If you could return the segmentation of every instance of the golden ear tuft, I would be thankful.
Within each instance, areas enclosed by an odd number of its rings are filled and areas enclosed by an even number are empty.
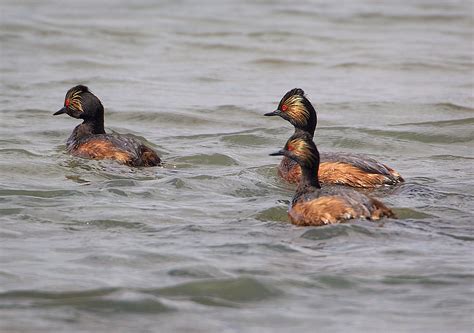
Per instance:
[[[308,149],[308,147],[305,141],[301,139],[293,139],[295,140],[291,140],[287,145],[287,150],[291,151],[296,155],[300,156],[304,156],[306,153]]]
[[[304,103],[304,96],[296,94],[291,96],[287,99],[286,99],[284,103],[287,107],[286,114],[288,114],[293,120],[302,125],[306,124],[310,117],[310,113],[307,109]]]
[[[85,91],[82,89],[74,89],[78,87],[73,87],[75,88],[70,89],[66,95],[66,100],[68,104],[67,106],[72,109],[81,112],[83,112],[82,101],[82,93]]]

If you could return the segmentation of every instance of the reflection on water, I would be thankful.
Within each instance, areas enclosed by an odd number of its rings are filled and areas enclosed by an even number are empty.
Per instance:
[[[327,332],[396,330],[401,331],[469,331],[472,326],[472,216],[474,199],[472,162],[473,120],[472,10],[468,2],[421,1],[402,3],[345,2],[341,4],[323,1],[290,3],[267,1],[226,3],[214,1],[159,2],[143,0],[134,3],[77,1],[7,1],[1,3],[0,38],[1,104],[0,159],[0,331],[44,332],[98,331],[102,332],[159,331],[197,332],[224,331],[267,332],[310,331],[323,326]],[[317,108],[319,119],[315,140],[321,151],[346,151],[369,154],[399,170],[408,182],[394,188],[377,190],[373,193],[395,209],[400,218],[373,223],[367,221],[317,228],[296,228],[289,223],[285,212],[295,187],[279,180],[274,169],[279,161],[267,155],[284,144],[293,131],[282,119],[264,117],[290,88],[303,87]],[[161,168],[134,169],[108,162],[78,159],[65,154],[65,142],[78,120],[51,116],[62,105],[65,92],[78,83],[87,84],[105,105],[107,130],[147,139],[167,163]]]

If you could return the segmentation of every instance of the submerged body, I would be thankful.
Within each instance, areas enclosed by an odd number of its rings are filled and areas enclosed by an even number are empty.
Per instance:
[[[385,185],[394,185],[404,180],[396,171],[377,161],[369,157],[363,155],[346,153],[320,153],[321,160],[319,168],[319,179],[322,184],[338,184],[361,188],[374,188]],[[299,183],[301,176],[301,168],[296,162],[284,156],[278,167],[278,175],[290,183]]]
[[[372,220],[377,220],[384,216],[391,217],[395,217],[394,213],[381,202],[375,199],[353,189],[337,185],[331,185],[321,186],[319,180],[319,174],[320,158],[319,153],[310,135],[301,131],[294,134],[287,142],[284,149],[271,155],[282,155],[289,161],[293,161],[300,167],[301,173],[297,189],[289,209],[288,214],[291,223],[301,226],[317,226],[338,223],[351,219],[362,218],[366,218]]]
[[[291,223],[301,226],[316,226],[339,223],[351,219],[364,218],[372,220],[379,220],[382,216],[394,217],[394,213],[381,202],[355,190],[336,185],[331,185],[320,188],[312,186],[307,186],[298,189],[292,201],[288,214]]]
[[[353,187],[368,188],[373,188],[385,185],[393,185],[404,181],[399,173],[374,159],[361,154],[343,153],[321,153],[321,162],[319,172],[319,179],[322,184],[339,184]],[[312,139],[317,123],[317,115],[315,109],[305,95],[303,90],[298,88],[288,91],[280,102],[278,107],[275,111],[265,114],[267,116],[279,116],[293,124],[295,128],[295,133],[300,131],[308,134]],[[301,170],[297,163],[285,157],[284,157],[278,168],[278,172],[281,177],[287,181],[293,183],[299,183],[301,176]]]
[[[77,137],[76,128],[73,133],[69,138],[67,142],[67,149],[72,155],[84,158],[97,159],[110,159],[129,166],[137,167],[142,166],[147,167],[160,165],[161,161],[157,153],[137,140],[122,135],[114,134],[90,134]]]
[[[67,149],[72,155],[84,158],[97,159],[110,159],[126,165],[136,167],[143,166],[147,167],[160,165],[161,161],[157,153],[151,148],[137,140],[123,135],[115,134],[107,134],[104,129],[104,110],[102,105],[98,98],[89,91],[87,87],[79,85],[70,89],[66,95],[64,106],[62,109],[55,113],[55,115],[66,113],[72,117],[77,118],[84,119],[83,123],[77,126],[67,141]]]

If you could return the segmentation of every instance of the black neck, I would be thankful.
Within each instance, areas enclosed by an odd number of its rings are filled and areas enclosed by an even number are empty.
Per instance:
[[[104,114],[102,113],[96,117],[92,119],[85,119],[83,123],[81,125],[88,128],[90,130],[90,134],[105,134],[104,123]]]
[[[307,126],[303,129],[311,135],[311,137],[314,137],[314,133],[316,128],[316,124],[315,117],[311,117],[308,121]]]
[[[315,165],[310,167],[306,166],[305,167],[301,167],[302,173],[300,182],[298,186],[299,187],[306,187],[310,186],[311,187],[321,188],[319,181],[318,175],[319,163]]]
[[[86,93],[83,97],[83,107],[85,112],[81,113],[81,117],[84,121],[81,125],[84,131],[88,131],[88,134],[105,134],[104,125],[104,109],[102,104],[99,99],[90,93]]]
[[[298,127],[295,127],[295,130],[294,135],[300,135],[304,134],[302,135],[309,134],[313,139],[314,133],[314,129],[313,132],[311,132],[307,129]]]
[[[302,173],[300,182],[297,188],[305,188],[310,187],[321,188],[319,181],[318,173],[319,169],[320,159],[319,153],[316,147],[313,142],[314,148],[313,153],[311,157],[307,160],[300,164],[301,169]]]
[[[75,144],[79,140],[84,137],[97,134],[104,134],[106,133],[104,129],[103,120],[102,121],[87,119],[81,124],[76,126],[68,140],[68,145]]]
[[[317,166],[311,168],[307,167],[302,167],[302,173],[300,181],[298,184],[295,194],[292,200],[292,205],[296,204],[300,199],[300,198],[306,194],[314,192],[321,188],[318,178],[318,168],[319,164],[315,165]]]

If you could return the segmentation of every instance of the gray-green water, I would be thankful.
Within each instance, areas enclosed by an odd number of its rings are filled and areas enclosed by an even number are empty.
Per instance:
[[[389,3],[370,1],[244,1],[28,1],[6,0],[1,2],[0,45],[0,332],[471,332],[473,325],[473,185],[473,88],[473,7],[470,1],[400,1]],[[397,169],[408,180],[402,186],[374,193],[397,211],[401,219],[372,223],[367,221],[317,228],[299,228],[287,223],[286,208],[294,189],[276,177],[278,159],[267,155],[283,146],[293,129],[283,120],[261,116],[274,109],[281,96],[294,86],[304,88],[320,113],[316,141],[321,151],[349,151],[369,154]],[[87,84],[106,105],[106,129],[145,138],[161,153],[167,165],[163,168],[133,169],[109,162],[78,159],[65,154],[65,141],[78,120],[51,115],[62,106],[65,91],[77,83]]]

